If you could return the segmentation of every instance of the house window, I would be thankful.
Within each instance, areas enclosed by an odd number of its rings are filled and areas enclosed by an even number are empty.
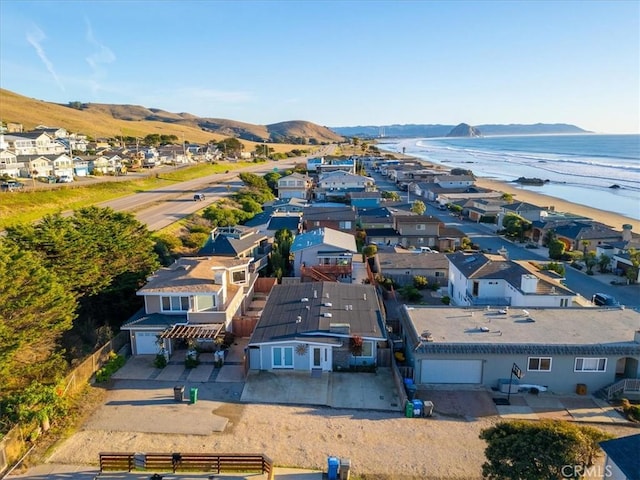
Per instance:
[[[232,271],[232,282],[235,283],[245,283],[246,281],[246,270],[240,270],[236,271]]]
[[[546,372],[551,371],[551,365],[552,361],[551,357],[528,357],[528,371],[544,371]]]
[[[351,226],[352,222],[350,221],[342,221],[339,223],[339,227],[342,229],[351,229]]]
[[[175,312],[185,312],[189,310],[189,297],[183,296],[161,296],[162,307],[162,311]]]
[[[587,358],[577,357],[575,360],[575,367],[574,371],[579,372],[602,372],[606,371],[607,358]]]
[[[273,368],[293,368],[293,347],[273,347],[272,351],[273,353]]]
[[[426,230],[426,228],[425,224],[416,224],[416,230]]]

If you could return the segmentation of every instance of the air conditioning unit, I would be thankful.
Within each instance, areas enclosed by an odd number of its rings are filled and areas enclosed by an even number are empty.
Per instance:
[[[326,312],[322,314],[322,317],[330,318],[332,317],[332,313]]]

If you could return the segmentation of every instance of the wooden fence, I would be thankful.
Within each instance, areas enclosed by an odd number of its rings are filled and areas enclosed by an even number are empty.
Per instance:
[[[77,366],[69,373],[61,383],[64,396],[72,396],[85,387],[94,374],[107,362],[111,352],[118,352],[129,343],[129,332],[121,332]],[[12,465],[20,459],[29,446],[28,439],[41,427],[35,423],[29,424],[18,424],[8,432],[0,441],[0,475]]]
[[[268,480],[274,480],[274,470],[273,463],[270,458],[262,454],[221,454],[199,453],[157,453],[101,452],[99,456],[100,472],[114,471],[119,472],[143,471],[166,472],[210,472],[216,474],[231,472],[259,472],[268,475]]]

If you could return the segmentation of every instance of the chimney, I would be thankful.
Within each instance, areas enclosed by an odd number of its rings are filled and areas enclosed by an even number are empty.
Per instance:
[[[634,342],[640,344],[640,330],[636,330],[634,333]]]
[[[537,290],[538,279],[535,275],[529,274],[523,274],[521,277],[521,290],[525,293],[535,293]]]
[[[625,224],[623,225],[622,226],[622,237],[623,241],[628,242],[632,240],[632,234],[631,229],[632,231],[632,225],[630,224]]]

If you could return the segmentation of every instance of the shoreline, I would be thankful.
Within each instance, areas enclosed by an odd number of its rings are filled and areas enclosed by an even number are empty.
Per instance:
[[[627,224],[632,225],[632,232],[640,234],[640,221],[617,213],[610,212],[605,210],[587,206],[557,197],[518,188],[508,182],[484,177],[476,177],[475,182],[477,186],[494,190],[513,195],[514,201],[519,202],[524,202],[543,207],[553,206],[556,212],[560,212],[571,213],[589,218],[593,220],[604,224],[617,231],[622,231],[622,225]],[[451,171],[451,168],[436,164],[431,163],[420,158],[405,154],[394,154],[394,157],[400,160],[419,161],[427,168],[436,170],[444,168]]]
[[[496,190],[505,193],[512,194],[515,201],[527,202],[539,206],[554,206],[556,212],[564,212],[571,213],[587,217],[607,225],[617,231],[622,231],[622,225],[627,224],[633,225],[632,232],[640,233],[640,221],[623,215],[583,205],[559,198],[544,194],[521,189],[504,181],[480,177],[476,177],[476,184],[480,187]]]

